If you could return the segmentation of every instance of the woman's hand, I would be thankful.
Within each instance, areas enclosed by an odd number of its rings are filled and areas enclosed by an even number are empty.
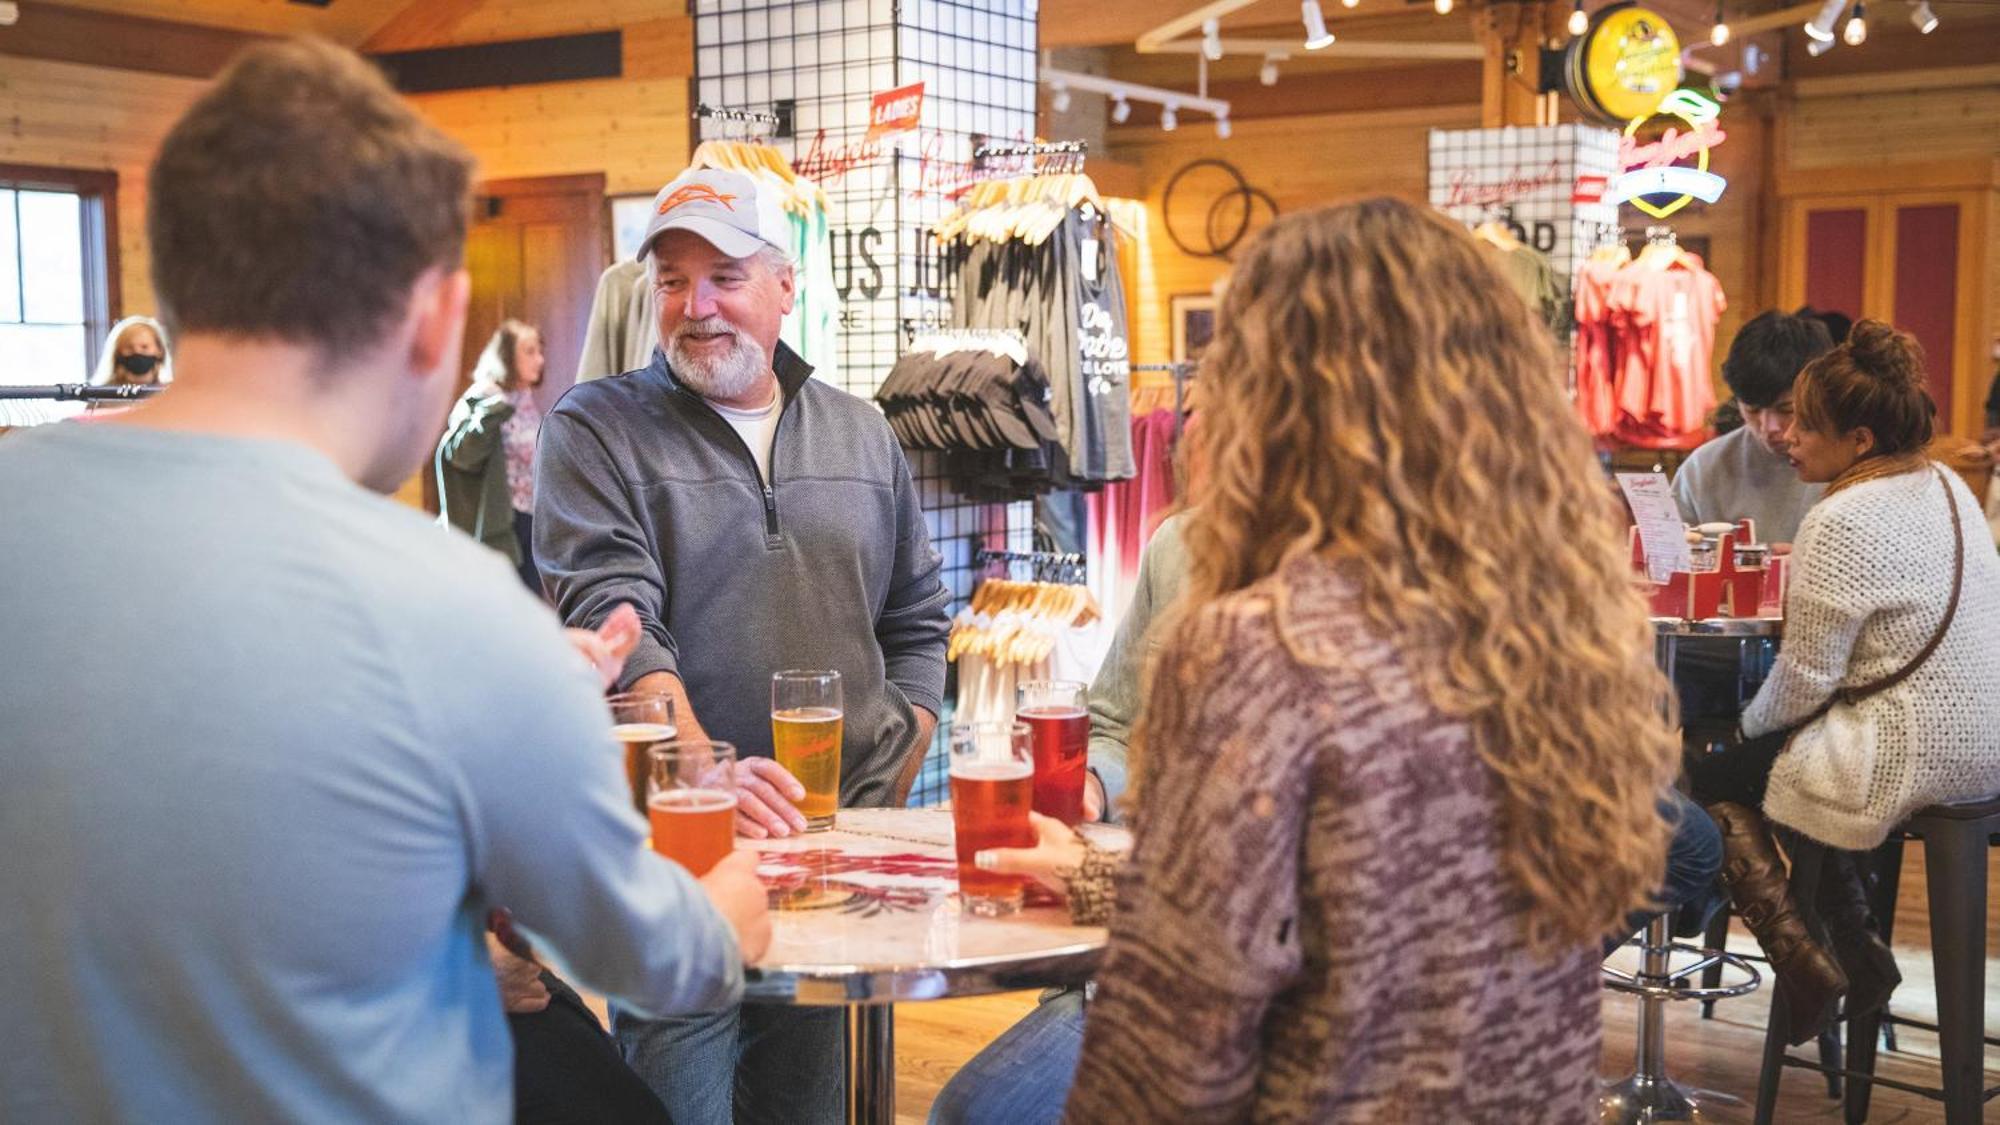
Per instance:
[[[1067,896],[1067,884],[1058,871],[1075,871],[1082,865],[1086,848],[1081,837],[1060,820],[1030,812],[1030,820],[1038,835],[1037,846],[1024,849],[988,849],[977,852],[974,858],[975,866],[986,871],[1030,877],[1058,895]]]

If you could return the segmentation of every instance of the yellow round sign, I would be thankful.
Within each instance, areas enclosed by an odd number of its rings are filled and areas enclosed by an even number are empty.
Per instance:
[[[1592,28],[1582,44],[1581,73],[1589,106],[1620,122],[1653,115],[1663,99],[1679,87],[1683,75],[1678,39],[1665,17],[1640,7],[1625,7],[1606,12]]]

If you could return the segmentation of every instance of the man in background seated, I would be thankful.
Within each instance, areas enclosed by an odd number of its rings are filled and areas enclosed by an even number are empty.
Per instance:
[[[503,559],[385,497],[425,461],[456,390],[470,285],[463,266],[472,164],[463,149],[420,119],[362,58],[320,42],[257,46],[233,63],[168,133],[148,179],[147,222],[154,286],[176,353],[176,380],[160,395],[91,426],[45,426],[0,444],[0,617],[7,631],[0,703],[0,936],[17,986],[0,1029],[0,1121],[513,1121],[513,1050],[485,934],[491,908],[508,907],[522,932],[583,985],[662,1015],[733,1003],[770,930],[752,856],[726,860],[700,882],[643,846],[597,679]],[[91,684],[77,674],[110,659],[141,673]]]
[[[1760,538],[1767,543],[1790,544],[1805,513],[1823,492],[1825,486],[1802,483],[1788,460],[1793,381],[1807,363],[1834,347],[1825,325],[1817,319],[1770,310],[1754,318],[1739,331],[1722,366],[1723,378],[1736,397],[1745,425],[1700,447],[1680,466],[1672,487],[1684,520],[1692,525],[1754,518]]]

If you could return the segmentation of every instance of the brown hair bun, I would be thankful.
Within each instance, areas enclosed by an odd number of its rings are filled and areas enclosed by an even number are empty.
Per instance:
[[[1921,449],[1933,438],[1935,409],[1928,392],[1928,381],[1921,348],[1913,337],[1883,322],[1870,319],[1856,323],[1846,343],[1812,361],[1799,375],[1793,392],[1797,422],[1809,430],[1825,434],[1841,434],[1865,427],[1874,435],[1874,455],[1893,455]]]
[[[1884,322],[1870,319],[1861,321],[1855,325],[1845,346],[1851,355],[1855,367],[1862,373],[1894,387],[1922,391],[1926,386],[1921,345],[1912,336]]]

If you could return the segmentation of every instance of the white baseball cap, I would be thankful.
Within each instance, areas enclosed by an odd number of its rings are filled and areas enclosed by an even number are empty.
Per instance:
[[[755,180],[741,173],[710,169],[689,169],[663,187],[654,199],[654,211],[636,254],[643,263],[653,242],[665,231],[678,229],[693,232],[732,258],[748,258],[767,246],[788,253],[789,223],[771,190],[760,190]]]

